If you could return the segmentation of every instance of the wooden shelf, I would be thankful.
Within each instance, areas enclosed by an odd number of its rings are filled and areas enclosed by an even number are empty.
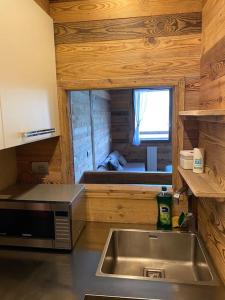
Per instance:
[[[209,175],[205,173],[201,174],[197,174],[192,172],[192,170],[185,170],[178,166],[178,170],[181,175],[196,197],[217,198],[225,198],[225,192],[219,184],[213,181]]]
[[[199,117],[205,117],[203,116],[210,117],[225,116],[225,109],[216,109],[212,110],[196,110],[184,111],[180,111],[179,114],[181,116]]]

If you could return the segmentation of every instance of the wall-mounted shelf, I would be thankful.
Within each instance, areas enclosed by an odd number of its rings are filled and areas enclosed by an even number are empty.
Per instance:
[[[205,116],[209,117],[220,116],[225,116],[225,109],[215,109],[213,110],[194,110],[184,111],[180,111],[179,114],[181,116],[190,116],[194,117],[197,116],[195,117]]]
[[[184,111],[180,111],[179,114],[182,117],[189,118],[193,118],[196,120],[200,121],[215,122],[225,122],[225,109],[214,109],[212,110],[194,110]]]
[[[219,184],[212,180],[212,178],[207,174],[206,173],[200,174],[193,173],[192,170],[185,170],[178,166],[178,170],[181,175],[196,197],[217,198],[225,198],[225,192]]]

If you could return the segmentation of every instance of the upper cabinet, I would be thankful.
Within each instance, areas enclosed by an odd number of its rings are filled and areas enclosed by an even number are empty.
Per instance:
[[[58,135],[58,109],[54,38],[53,20],[32,0],[0,0],[0,89],[1,111],[4,140],[4,148],[11,147],[38,140]],[[0,147],[1,145],[1,132],[0,134]]]

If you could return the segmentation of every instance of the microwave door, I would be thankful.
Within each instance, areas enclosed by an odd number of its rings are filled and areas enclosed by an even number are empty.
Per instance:
[[[0,235],[4,236],[13,237],[22,237],[42,239],[55,239],[54,222],[54,212],[50,211],[27,210],[13,209],[0,209]]]

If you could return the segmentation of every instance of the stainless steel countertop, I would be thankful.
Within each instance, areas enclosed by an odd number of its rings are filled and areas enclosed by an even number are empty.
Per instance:
[[[0,192],[0,201],[8,200],[11,201],[21,201],[25,202],[29,201],[36,202],[62,202],[71,203],[74,199],[78,197],[83,190],[84,192],[84,186],[80,184],[38,184],[34,185],[22,184],[17,184],[10,187]]]
[[[106,239],[110,228],[140,228],[152,230],[154,227],[141,225],[94,223],[88,223],[79,240],[74,250],[70,253],[63,252],[48,251],[0,248],[0,299],[9,300],[75,300],[80,300],[84,298],[85,294],[92,294],[143,298],[154,299],[177,300],[225,300],[225,291],[224,286],[206,286],[163,283],[140,280],[131,280],[125,279],[97,277],[95,274]]]

